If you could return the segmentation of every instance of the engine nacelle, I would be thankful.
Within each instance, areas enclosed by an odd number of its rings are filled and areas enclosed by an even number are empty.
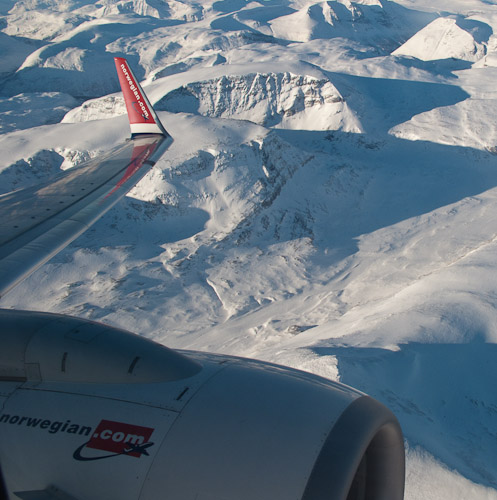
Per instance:
[[[402,500],[404,481],[404,450],[402,433],[394,415],[377,401],[349,387],[304,372],[257,361],[198,352],[174,351],[134,334],[89,321],[54,314],[0,311],[0,458],[7,488],[12,498],[35,498],[35,493],[55,498],[141,500],[171,499],[178,500],[326,500]]]

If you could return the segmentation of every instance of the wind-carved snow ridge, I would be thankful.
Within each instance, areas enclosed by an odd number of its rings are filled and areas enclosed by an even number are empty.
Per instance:
[[[187,21],[196,21],[202,18],[203,9],[201,5],[193,2],[184,2],[172,0],[165,2],[160,2],[148,0],[125,0],[116,2],[115,0],[106,0],[99,2],[102,6],[98,13],[103,17],[105,16],[126,13],[134,13],[140,16],[147,16],[162,19],[169,19],[169,18]]]
[[[330,0],[306,5],[298,11],[285,16],[278,17],[269,23],[274,36],[282,39],[303,42],[318,39],[326,39],[339,37],[365,42],[375,47],[379,53],[384,51],[389,52],[422,27],[422,18],[426,13],[414,15],[412,12],[407,15],[405,10],[393,2],[387,2],[380,0],[362,0],[358,1],[342,0]]]
[[[85,102],[80,106],[74,108],[65,115],[61,121],[61,123],[74,123],[111,118],[126,113],[124,98],[120,95],[109,95],[101,98],[92,99]]]
[[[233,230],[242,226],[244,221],[249,219],[256,213],[269,207],[276,199],[285,185],[298,169],[304,167],[314,156],[293,147],[274,133],[270,133],[263,137],[252,140],[228,151],[219,151],[215,152],[199,151],[193,156],[162,171],[160,183],[155,178],[145,179],[135,191],[140,190],[139,198],[149,200],[158,199],[162,204],[176,208],[181,212],[190,207],[203,210],[209,213],[211,227],[215,229],[216,239],[234,236],[238,241],[245,237],[238,231]],[[201,180],[209,178],[213,181],[210,188],[206,188]]]
[[[360,121],[355,117],[334,85],[328,80],[285,72],[283,73],[255,73],[238,76],[224,76],[212,80],[190,83],[168,93],[156,105],[157,109],[175,112],[188,112],[213,117],[233,118],[241,120],[248,120],[269,127],[309,130],[342,130],[348,132],[361,132]]]

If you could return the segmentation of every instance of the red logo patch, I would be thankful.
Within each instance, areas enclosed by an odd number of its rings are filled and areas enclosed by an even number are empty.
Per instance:
[[[101,420],[94,432],[90,440],[85,447],[106,451],[117,454],[124,454],[135,457],[140,457],[142,453],[149,454],[145,451],[151,444],[147,446],[154,429],[146,427],[106,420]]]

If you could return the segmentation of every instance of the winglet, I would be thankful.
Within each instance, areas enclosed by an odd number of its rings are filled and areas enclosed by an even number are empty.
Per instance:
[[[169,136],[159,119],[149,101],[131,70],[125,58],[116,57],[114,58],[119,79],[126,105],[132,136],[140,134],[160,134],[165,136]]]

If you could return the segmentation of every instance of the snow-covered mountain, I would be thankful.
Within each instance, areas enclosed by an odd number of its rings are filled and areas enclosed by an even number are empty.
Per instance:
[[[199,349],[260,358],[318,373],[364,390],[389,406],[401,421],[408,446],[406,499],[497,499],[497,366],[494,361],[497,350],[497,91],[497,0],[259,0],[121,0],[8,0],[0,3],[0,78],[0,188],[2,193],[39,181],[121,142],[129,133],[112,57],[126,55],[176,142],[124,201],[73,244],[1,300],[1,306],[62,312],[118,325],[174,347]]]
[[[486,53],[490,37],[493,33],[488,24],[473,20],[453,16],[438,18],[417,33],[404,44],[392,53],[396,55],[409,55],[425,61],[432,60],[455,59],[475,62],[481,60]]]

